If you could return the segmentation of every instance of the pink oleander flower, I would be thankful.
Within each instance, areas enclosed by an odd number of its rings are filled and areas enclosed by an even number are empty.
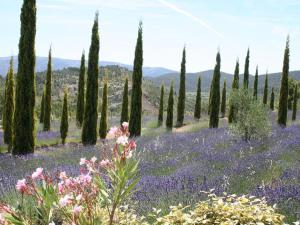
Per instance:
[[[110,128],[109,133],[111,135],[116,135],[118,133],[119,129],[118,127],[114,126],[115,127]]]
[[[59,176],[60,179],[63,180],[67,179],[67,177],[66,172],[61,172]]]
[[[120,145],[126,146],[128,143],[128,137],[126,136],[120,136],[119,138],[118,136],[116,143]]]
[[[72,197],[69,195],[65,195],[64,197],[59,200],[59,205],[62,207],[64,207],[68,205],[72,202]]]
[[[137,146],[135,142],[132,140],[130,142],[129,140],[128,147],[128,148],[132,150],[136,149],[136,145]]]
[[[16,186],[16,188],[19,192],[23,194],[28,188],[27,183],[26,185],[26,180],[24,179],[20,180],[18,180]]]
[[[110,163],[111,162],[107,159],[104,160],[103,159],[100,163],[100,166],[103,167],[105,167],[109,165]]]
[[[124,129],[128,129],[129,123],[128,122],[124,122],[123,121],[122,126]]]
[[[92,179],[92,177],[88,174],[84,175],[80,175],[79,178],[80,182],[84,183],[82,184],[87,184],[91,183]]]
[[[35,180],[41,178],[43,178],[43,173],[42,175],[43,171],[43,168],[37,168],[36,170],[32,175],[32,179]]]
[[[76,206],[74,206],[72,211],[74,216],[79,216],[79,215],[82,210],[82,206],[74,205]]]
[[[80,161],[80,163],[79,163],[81,166],[86,164],[86,159],[85,158],[81,158]]]

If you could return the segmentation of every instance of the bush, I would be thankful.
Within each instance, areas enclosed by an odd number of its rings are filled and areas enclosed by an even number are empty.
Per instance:
[[[232,132],[236,135],[240,136],[246,141],[251,140],[249,139],[266,137],[269,133],[270,129],[270,121],[269,121],[267,108],[260,102],[255,100],[248,90],[243,89],[237,90],[232,91],[230,100],[232,105],[237,109],[238,109],[237,114],[236,122],[232,123],[230,127]]]

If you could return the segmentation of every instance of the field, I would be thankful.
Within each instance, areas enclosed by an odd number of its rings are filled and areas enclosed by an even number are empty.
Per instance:
[[[137,155],[140,160],[140,180],[135,195],[130,199],[139,214],[145,215],[152,211],[153,207],[160,208],[165,213],[169,211],[169,206],[181,203],[185,205],[195,203],[206,196],[201,192],[213,189],[215,193],[220,194],[224,192],[240,194],[250,194],[261,197],[265,196],[270,204],[277,204],[280,211],[287,216],[289,222],[300,218],[300,122],[291,124],[284,130],[275,125],[276,114],[271,112],[272,128],[270,136],[265,139],[246,142],[233,136],[228,128],[226,119],[221,120],[221,129],[207,129],[208,119],[206,115],[197,123],[190,117],[185,118],[186,125],[179,129],[174,128],[172,133],[166,131],[164,127],[156,128],[156,118],[152,116],[144,116],[143,127],[143,136],[137,139]],[[49,172],[66,171],[70,174],[76,175],[79,168],[78,163],[81,157],[90,158],[94,156],[100,159],[105,157],[110,151],[110,140],[106,143],[99,142],[95,147],[84,147],[79,143],[80,137],[80,132],[72,122],[68,143],[65,147],[60,144],[58,128],[58,121],[53,121],[53,131],[46,133],[39,131],[37,137],[37,143],[38,147],[34,155],[29,155],[21,157],[14,157],[5,153],[0,155],[0,172],[1,198],[11,203],[15,203],[16,195],[14,188],[17,180],[32,173],[38,167],[43,167]],[[109,125],[118,125],[118,118],[112,117]],[[6,148],[1,144],[2,149]]]

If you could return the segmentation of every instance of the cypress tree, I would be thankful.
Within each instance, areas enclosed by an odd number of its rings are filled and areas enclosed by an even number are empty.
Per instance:
[[[289,44],[289,35],[287,38],[285,51],[284,55],[283,68],[281,79],[281,84],[279,102],[278,115],[278,119],[277,121],[280,126],[284,127],[286,126],[287,118],[287,112],[288,92],[288,85],[289,65],[289,57],[290,53]]]
[[[270,108],[273,112],[274,110],[275,97],[274,90],[274,86],[272,89],[270,103]]]
[[[5,127],[6,115],[5,110],[6,112],[5,108],[5,105],[7,93],[6,87],[7,87],[9,75],[9,71],[8,71],[5,82],[4,95],[4,102],[3,106],[2,121],[2,126],[4,133],[5,131]],[[5,144],[5,139],[4,142]]]
[[[176,126],[180,127],[181,126],[183,125],[185,109],[185,94],[186,96],[185,85],[186,67],[186,49],[184,46],[183,52],[181,65],[180,82],[179,93],[177,107],[177,122]]]
[[[35,47],[36,25],[36,0],[24,0],[21,13],[21,35],[19,43],[18,68],[16,83],[15,111],[14,120],[14,137],[12,154],[25,154],[34,152],[35,140],[35,121],[34,117],[35,97]]]
[[[267,105],[268,95],[268,74],[266,74],[265,81],[264,89],[263,102],[264,105]]]
[[[101,139],[105,139],[107,135],[108,126],[107,122],[107,118],[108,100],[108,90],[107,77],[104,82],[103,94],[102,99],[101,116],[99,130],[99,135]]]
[[[168,101],[167,113],[166,124],[167,129],[171,130],[173,126],[173,111],[174,99],[173,94],[174,96],[173,83],[172,81],[170,88],[169,96]]]
[[[218,128],[219,122],[220,101],[220,79],[221,73],[220,75],[221,59],[220,52],[217,53],[216,61],[216,65],[214,71],[213,79],[212,82],[211,99],[210,114],[209,127],[212,128]]]
[[[222,96],[221,107],[221,115],[223,119],[225,117],[226,109],[226,81],[225,79],[223,88],[222,92]]]
[[[293,108],[292,119],[293,121],[296,120],[297,110],[298,94],[298,85],[296,85],[294,92],[294,96],[293,100],[294,98],[293,104]]]
[[[237,59],[234,73],[234,79],[232,83],[232,91],[234,91],[238,89],[239,89],[239,62]],[[231,123],[236,121],[236,116],[237,110],[234,105],[231,104],[229,109],[228,122]]]
[[[258,95],[258,67],[257,65],[256,70],[254,84],[254,94],[253,95],[254,99],[256,99],[257,101]]]
[[[46,80],[45,90],[44,105],[44,113],[43,130],[45,131],[49,131],[51,126],[51,96],[52,92],[51,88],[52,82],[52,64],[51,47],[49,51],[48,62]]]
[[[68,126],[69,128],[68,119],[68,98],[67,89],[65,89],[64,93],[63,106],[61,119],[60,130],[60,132],[63,146],[65,144],[65,140],[67,136],[68,132]]]
[[[162,85],[161,88],[160,103],[159,107],[158,122],[158,127],[162,125],[163,121],[164,105],[164,85]]]
[[[212,82],[211,80],[210,91],[208,105],[208,115],[210,115],[211,105],[211,98],[212,92],[211,94],[212,88]]]
[[[199,120],[201,117],[201,77],[198,78],[197,91],[196,100],[194,114],[194,118]]]
[[[85,62],[85,53],[83,52],[82,54],[81,61],[79,77],[78,88],[77,105],[76,118],[77,126],[80,127],[82,126],[84,113],[84,106],[85,88],[85,75],[86,71]]]
[[[11,149],[11,148],[13,140],[13,130],[14,124],[13,126],[14,110],[15,106],[14,102],[15,98],[14,85],[14,81],[13,62],[13,58],[11,58],[9,71],[7,75],[8,76],[5,88],[6,95],[5,98],[5,108],[4,106],[5,112],[4,110],[5,117],[5,121],[4,138],[4,142],[9,145],[8,149],[10,153]]]
[[[129,127],[129,131],[131,136],[140,136],[141,134],[141,128],[142,106],[142,83],[143,73],[142,69],[143,65],[143,33],[142,22],[140,22],[138,32],[138,36],[135,51],[135,55],[133,71],[132,80],[132,88],[131,109]]]
[[[82,131],[82,141],[83,145],[95,145],[97,140],[97,124],[98,114],[97,110],[98,106],[98,85],[99,63],[99,51],[100,45],[99,41],[98,24],[98,11],[96,14],[92,31],[91,45],[90,46],[88,61],[87,80],[86,100],[85,103],[84,117]]]
[[[247,89],[248,89],[249,81],[249,71],[250,55],[250,51],[248,47],[247,54],[245,61],[244,76],[244,88]]]
[[[128,122],[129,120],[128,102],[129,101],[128,92],[128,79],[127,77],[125,82],[123,94],[122,107],[121,117],[120,124],[122,124],[124,122]]]
[[[44,101],[45,95],[45,89],[43,86],[43,92],[41,100],[41,107],[40,116],[39,120],[40,118],[40,123],[43,123],[44,119],[44,110],[45,106],[44,108],[45,104],[45,99]]]

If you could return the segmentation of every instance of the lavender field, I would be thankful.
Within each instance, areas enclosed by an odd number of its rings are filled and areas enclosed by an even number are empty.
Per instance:
[[[218,129],[206,129],[207,123],[206,117],[196,124],[190,117],[185,130],[171,133],[167,133],[164,128],[154,128],[151,118],[148,118],[144,130],[144,135],[137,139],[137,154],[140,159],[140,181],[136,191],[131,201],[138,212],[143,215],[151,212],[153,207],[160,208],[165,212],[169,212],[169,206],[181,203],[185,205],[195,203],[206,196],[203,192],[212,189],[218,194],[226,193],[249,194],[266,198],[270,204],[276,204],[280,211],[288,217],[288,221],[294,221],[300,217],[300,123],[295,123],[283,129],[274,124],[268,138],[246,142],[232,135],[226,124],[226,120],[222,120],[222,127]],[[82,157],[89,158],[96,155],[99,159],[107,157],[105,153],[109,152],[109,142],[106,146],[99,142],[95,147],[85,147],[74,141],[64,147],[60,145],[49,147],[41,147],[34,154],[21,157],[16,157],[6,154],[0,155],[1,198],[7,201],[13,201],[16,194],[14,190],[17,180],[32,173],[37,167],[43,167],[53,174],[57,171],[65,171],[76,176],[79,170],[78,162]],[[56,139],[58,134],[54,132],[47,133],[39,132],[38,139],[51,142]],[[72,140],[76,140],[77,131],[75,127],[71,134]],[[271,114],[273,121],[276,114]]]

